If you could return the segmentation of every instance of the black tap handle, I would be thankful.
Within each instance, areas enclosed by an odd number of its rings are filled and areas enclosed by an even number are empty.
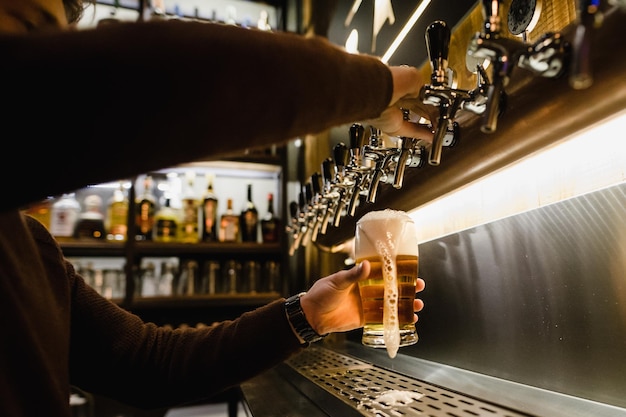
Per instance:
[[[332,167],[334,163],[333,159],[329,157],[325,159],[322,163],[321,168],[322,172],[322,176],[324,184],[329,184],[333,182],[334,176],[332,171]]]
[[[312,203],[314,194],[313,193],[313,187],[311,182],[307,182],[304,186],[303,189],[304,197],[305,195],[305,200],[307,204],[311,204]]]
[[[483,13],[484,11],[483,17],[484,15],[485,20],[489,20],[489,18],[495,16],[493,15],[498,15],[499,11],[499,1],[495,0],[484,0],[482,1],[483,7]]]
[[[364,146],[365,142],[364,127],[360,124],[356,123],[351,126],[349,131],[350,145],[350,149],[360,149]]]
[[[296,219],[298,216],[298,211],[299,207],[297,202],[295,201],[291,201],[289,205],[290,215],[292,219]]]
[[[348,162],[349,154],[348,150],[345,144],[341,142],[334,146],[333,152],[335,163],[338,169],[341,170],[341,168],[345,167]]]
[[[299,212],[304,212],[306,207],[306,202],[307,204],[305,193],[303,188],[302,191],[299,192],[298,197]]]
[[[451,35],[451,31],[444,21],[439,20],[430,24],[427,29],[425,36],[427,49],[432,70],[431,81],[432,85],[442,85],[446,83],[446,75],[448,64],[449,47]]]
[[[321,174],[318,172],[316,172],[312,174],[311,178],[312,190],[315,196],[316,195],[321,195],[323,186]]]
[[[485,31],[485,35],[494,34],[498,34],[500,30],[499,8],[500,4],[500,0],[483,0],[483,15],[485,19],[484,27]]]

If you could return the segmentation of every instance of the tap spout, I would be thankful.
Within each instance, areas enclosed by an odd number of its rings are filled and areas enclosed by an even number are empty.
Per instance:
[[[354,184],[350,192],[349,199],[347,207],[347,212],[350,216],[354,216],[357,205],[359,199],[360,191],[362,186],[363,176],[358,172],[354,172]]]
[[[407,165],[412,154],[415,150],[417,142],[416,138],[401,137],[399,141],[400,141],[400,150],[393,178],[393,188],[399,189],[402,187],[405,170]]]
[[[444,140],[448,130],[449,117],[448,116],[448,104],[447,103],[439,105],[440,112],[436,129],[433,137],[429,154],[429,164],[435,166],[440,165],[442,151]]]
[[[498,55],[497,58],[492,61],[493,69],[493,78],[490,84],[486,88],[486,105],[483,117],[483,122],[480,128],[483,133],[492,133],[496,131],[497,127],[498,117],[501,110],[500,104],[503,91],[503,85],[508,72],[508,57],[505,55]]]
[[[369,203],[373,203],[375,202],[379,184],[386,177],[387,169],[390,163],[398,152],[394,149],[392,150],[383,150],[378,157],[375,167],[371,175],[367,197],[366,201]]]
[[[342,214],[345,209],[346,204],[345,201],[345,189],[341,188],[342,189],[338,189],[338,196],[336,200],[333,219],[333,224],[335,227],[339,227],[341,219]]]

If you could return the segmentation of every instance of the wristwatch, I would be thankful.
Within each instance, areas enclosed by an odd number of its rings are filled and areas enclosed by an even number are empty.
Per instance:
[[[285,303],[285,310],[289,321],[300,337],[307,343],[313,343],[319,341],[328,335],[319,335],[311,326],[307,320],[303,310],[302,311],[300,300],[301,296],[305,294],[305,292],[289,297]]]

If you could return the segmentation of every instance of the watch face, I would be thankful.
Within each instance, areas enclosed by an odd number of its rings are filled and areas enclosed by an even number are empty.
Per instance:
[[[515,35],[519,35],[527,31],[531,31],[537,22],[540,12],[540,0],[511,0],[511,2],[508,13],[508,28],[510,32]]]

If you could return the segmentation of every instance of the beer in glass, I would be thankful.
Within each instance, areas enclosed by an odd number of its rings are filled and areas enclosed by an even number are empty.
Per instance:
[[[414,322],[414,304],[416,284],[418,272],[418,248],[415,224],[405,212],[388,209],[366,213],[357,223],[355,238],[355,257],[357,262],[368,260],[372,266],[369,277],[358,282],[365,322],[363,330],[362,341],[364,345],[379,348],[386,348],[390,357],[395,357],[399,347],[415,344],[418,338]]]

